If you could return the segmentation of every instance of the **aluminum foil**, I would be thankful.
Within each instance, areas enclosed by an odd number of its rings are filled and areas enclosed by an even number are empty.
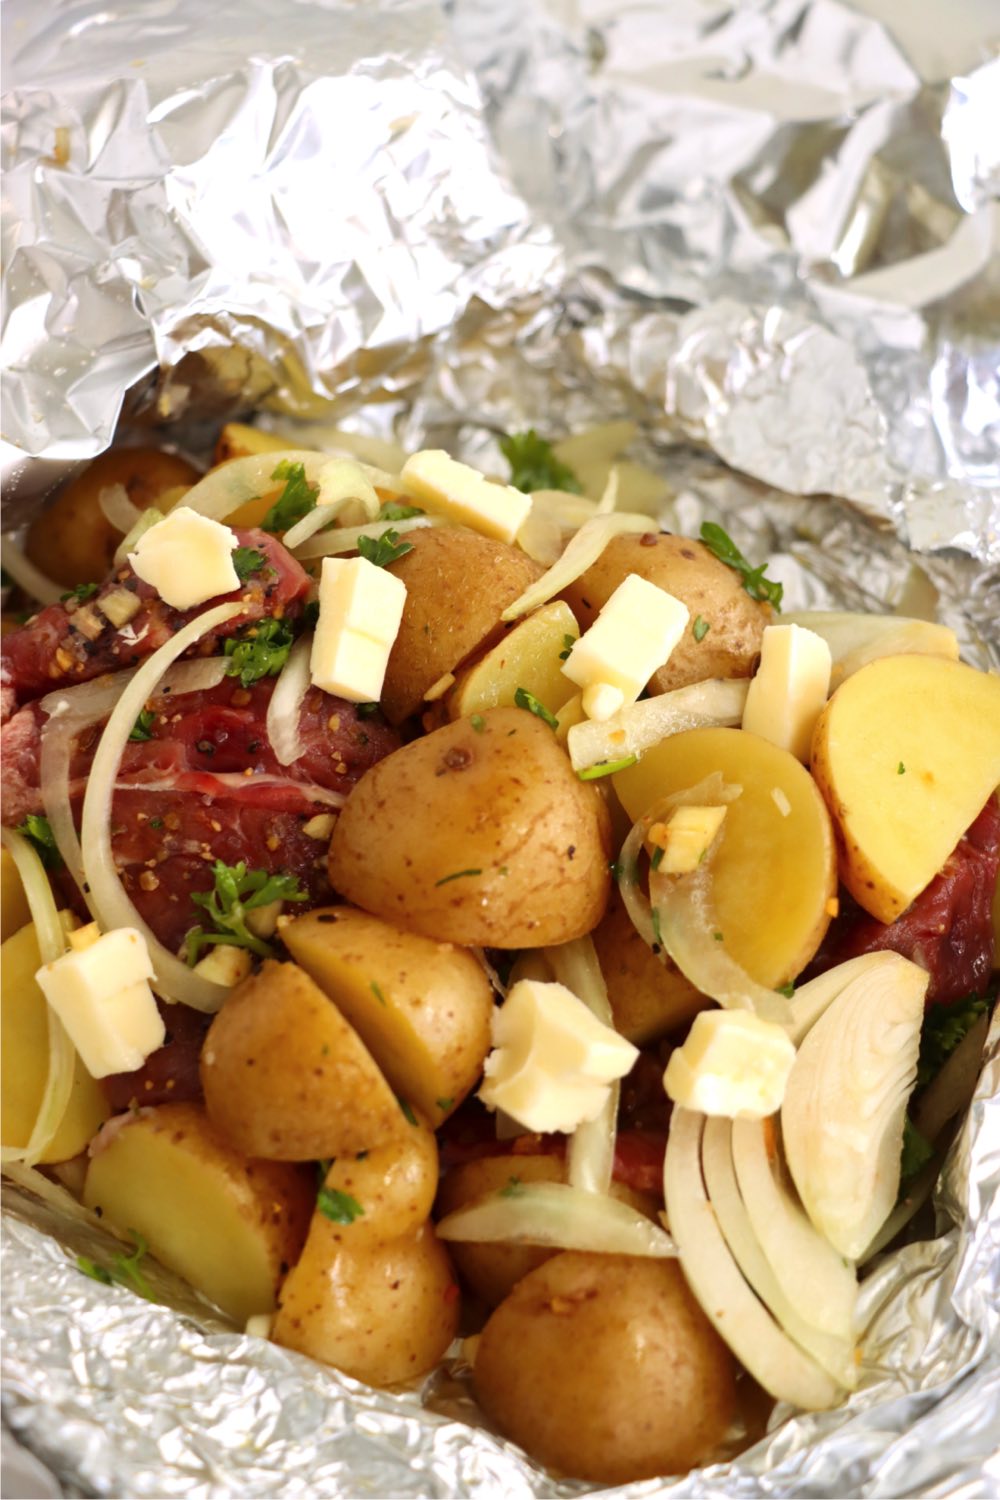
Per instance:
[[[6,0],[3,366],[5,528],[19,524],[66,467],[105,448],[120,420],[196,450],[219,418],[254,407],[281,421],[320,418],[450,447],[493,468],[498,433],[530,423],[548,432],[627,414],[641,429],[634,454],[668,476],[666,523],[681,531],[720,518],[747,553],[768,554],[794,608],[836,605],[936,616],[956,628],[968,660],[1000,668],[1000,209],[1000,30],[991,0],[917,6],[838,0],[671,0],[671,5],[601,0],[412,0],[101,4],[93,0]],[[5,1420],[74,1492],[110,1495],[573,1495],[481,1426],[457,1364],[405,1396],[373,1393],[284,1351],[232,1332],[167,1277],[159,1307],[81,1277],[74,1255],[95,1252],[94,1229],[9,1191],[4,1219]],[[731,1464],[627,1490],[639,1495],[976,1495],[1000,1493],[1000,1036],[994,1035],[976,1102],[950,1156],[936,1200],[936,1234],[887,1257],[866,1283],[863,1385],[842,1410],[808,1418],[778,1412],[768,1437]]]

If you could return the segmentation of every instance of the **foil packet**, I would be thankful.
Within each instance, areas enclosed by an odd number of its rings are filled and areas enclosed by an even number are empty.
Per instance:
[[[499,434],[531,424],[548,435],[623,416],[638,424],[631,455],[666,477],[665,525],[684,532],[717,519],[784,584],[790,607],[883,609],[938,618],[955,628],[968,661],[1000,668],[1000,208],[1000,31],[988,0],[916,8],[886,0],[758,0],[753,5],[461,0],[318,0],[98,5],[95,0],[7,0],[3,147],[5,157],[3,453],[6,531],[23,524],[48,488],[124,428],[201,452],[220,419],[254,409],[276,424],[326,422],[439,446],[495,469]],[[553,1480],[483,1426],[457,1360],[410,1394],[375,1393],[290,1353],[234,1332],[168,1276],[157,1280],[158,1306],[82,1277],[74,1256],[96,1253],[99,1233],[78,1214],[5,1190],[4,1420],[73,1493],[112,1495],[578,1495],[586,1486]],[[626,1496],[967,1495],[1000,1493],[1000,1032],[995,1025],[977,1095],[940,1180],[931,1235],[885,1257],[865,1283],[862,1386],[841,1410],[806,1417],[777,1411],[767,1437],[729,1464],[627,1487]]]

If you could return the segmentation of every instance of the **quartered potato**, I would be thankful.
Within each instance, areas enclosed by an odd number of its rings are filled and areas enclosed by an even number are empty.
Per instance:
[[[554,715],[576,692],[575,686],[561,671],[568,650],[579,637],[579,626],[565,601],[555,600],[539,609],[517,625],[494,647],[462,674],[446,700],[449,717],[455,719],[498,706],[513,707],[518,689],[525,689]]]

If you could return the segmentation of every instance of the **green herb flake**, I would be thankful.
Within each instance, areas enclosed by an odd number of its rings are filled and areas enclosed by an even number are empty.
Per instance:
[[[653,934],[657,947],[662,950],[664,946],[662,935],[660,911],[654,906],[651,913]]]
[[[788,999],[793,999],[795,992],[795,984],[791,982],[777,988],[776,992],[784,997]]]
[[[205,947],[220,944],[245,948],[260,957],[273,956],[273,947],[250,930],[247,924],[248,914],[275,901],[301,902],[308,899],[308,892],[299,886],[294,876],[287,874],[273,874],[263,869],[249,870],[243,860],[231,867],[216,859],[212,871],[214,884],[212,891],[191,893],[191,901],[204,911],[214,931],[198,926],[191,929],[186,936],[186,956],[189,964],[196,964]]]
[[[582,486],[573,470],[557,458],[550,443],[538,436],[534,429],[510,435],[500,439],[499,446],[511,469],[509,484],[526,494],[539,490],[559,490],[580,495]]]
[[[400,521],[424,516],[426,512],[418,507],[405,505],[394,501],[387,501],[382,503],[379,513],[379,519],[389,521]]]
[[[522,1196],[525,1190],[525,1185],[519,1177],[515,1176],[511,1176],[508,1180],[507,1184],[500,1190],[500,1196],[504,1198],[512,1198]]]
[[[558,719],[535,696],[522,687],[518,687],[515,692],[515,706],[530,712],[554,729],[558,728]]]
[[[722,527],[712,522],[703,522],[700,532],[701,539],[715,557],[741,575],[744,589],[755,600],[769,603],[780,612],[783,589],[782,583],[766,579],[765,575],[767,563],[754,568],[742,554]]]
[[[722,932],[718,930],[713,932],[713,939],[718,942],[724,942],[724,936]]]
[[[60,596],[61,602],[74,601],[78,603],[82,603],[94,597],[99,591],[99,584],[91,582],[80,584]]]
[[[411,1106],[407,1100],[401,1097],[397,1096],[397,1101],[404,1116],[411,1126],[417,1127],[418,1121],[416,1116]]]
[[[113,1285],[113,1278],[110,1272],[87,1256],[79,1255],[76,1259],[77,1268],[84,1274],[96,1281],[106,1285]]]
[[[268,617],[261,620],[225,640],[223,653],[230,659],[226,669],[226,675],[239,678],[242,687],[246,688],[265,677],[278,675],[286,663],[294,641],[292,626],[287,621]]]
[[[77,1268],[88,1277],[105,1285],[122,1285],[128,1287],[146,1300],[155,1301],[152,1290],[139,1264],[148,1252],[148,1245],[143,1236],[133,1229],[128,1231],[135,1243],[135,1247],[131,1253],[117,1252],[113,1254],[111,1269],[105,1268],[87,1256],[78,1256],[76,1260]]]
[[[358,718],[363,719],[369,719],[374,717],[379,713],[380,705],[376,702],[356,704],[356,713]]]
[[[605,776],[614,774],[635,764],[638,758],[635,753],[617,760],[599,762],[594,765],[577,771],[578,778],[583,781],[595,780]]]
[[[563,661],[567,660],[576,642],[577,638],[570,634],[566,633],[563,637],[563,649],[559,654],[559,660]]]
[[[654,871],[658,870],[666,852],[664,848],[657,846],[654,850],[651,859],[651,869]]]
[[[332,1189],[324,1186],[318,1191],[316,1203],[317,1210],[326,1218],[336,1224],[349,1225],[364,1214],[364,1209],[357,1200],[350,1195],[336,1189]]]
[[[46,869],[54,870],[62,867],[63,862],[49,820],[42,814],[29,813],[24,820],[15,830],[27,839],[32,844]]]
[[[901,775],[905,774],[906,770],[905,764],[901,761],[899,761],[897,767],[897,775]]]
[[[442,1113],[446,1113],[452,1109],[454,1105],[454,1099],[450,1097],[445,1098],[440,1098],[436,1100],[437,1107]]]
[[[693,623],[692,632],[695,641],[699,643],[705,638],[711,628],[709,623],[699,613],[696,617]]]
[[[484,733],[486,725],[485,717],[477,713],[470,716],[470,723],[473,730],[478,734]]]
[[[266,562],[265,554],[256,549],[243,546],[239,546],[232,552],[232,559],[235,570],[240,581],[245,582],[253,575],[261,570]]]
[[[460,878],[478,876],[482,874],[482,870],[478,868],[471,868],[461,871],[457,871],[443,877],[435,882],[435,887],[439,887]]]
[[[911,1182],[931,1159],[934,1153],[931,1145],[907,1116],[904,1120],[900,1173],[901,1187]]]
[[[362,536],[358,538],[358,551],[364,559],[378,567],[384,567],[396,561],[413,549],[411,543],[400,540],[398,532],[390,528],[377,538]]]
[[[620,860],[609,861],[608,866],[612,879],[617,882],[621,880],[624,872],[624,866]]]
[[[384,1008],[387,1003],[384,995],[380,987],[377,982],[372,981],[370,985],[371,990],[375,997]]]
[[[307,481],[304,463],[282,460],[271,474],[272,480],[285,480],[282,493],[266,513],[261,524],[263,529],[272,533],[285,532],[307,515],[316,505],[319,487]]]
[[[157,830],[162,829],[163,825],[163,818],[155,817],[150,819],[148,825],[150,829]]]
[[[151,709],[143,709],[139,714],[128,737],[130,741],[148,741],[152,739],[152,728],[157,716]]]
[[[932,1004],[928,1009],[923,1020],[916,1087],[921,1088],[931,1081],[979,1019],[990,1011],[995,994],[983,997],[968,996],[949,1004]]]

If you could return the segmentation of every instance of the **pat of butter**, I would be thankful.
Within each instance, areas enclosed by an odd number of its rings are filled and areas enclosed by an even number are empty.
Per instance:
[[[399,630],[406,597],[406,587],[401,579],[363,558],[343,559],[324,557],[319,588],[319,613],[311,651],[310,666],[312,682],[319,688],[353,702],[371,702],[379,700],[389,656]]]
[[[583,690],[603,685],[619,690],[621,697],[620,705],[634,703],[652,674],[667,661],[686,629],[690,613],[680,600],[636,574],[627,575],[600,611],[597,619],[572,647],[561,671]],[[591,700],[601,714],[607,696],[594,694]]]
[[[809,762],[812,736],[818,718],[828,698],[832,667],[831,647],[817,633],[795,624],[767,626],[762,635],[760,666],[748,689],[742,721],[743,728],[789,751],[805,764]]]
[[[492,1028],[494,1051],[487,1057],[479,1096],[490,1109],[501,1109],[529,1130],[570,1132],[585,1121],[596,1118],[608,1098],[611,1083],[628,1073],[639,1053],[633,1045],[597,1019],[581,1000],[561,984],[525,979],[514,984],[501,1008],[494,1013]]]
[[[475,469],[452,458],[444,450],[422,450],[408,459],[399,476],[407,494],[424,504],[429,511],[488,536],[512,544],[533,506],[531,497],[512,487],[492,483]]]
[[[737,1118],[764,1118],[780,1109],[789,1075],[795,1059],[795,1048],[784,1028],[745,1010],[708,1010],[697,1014],[684,1044],[672,1053],[663,1077],[667,1097],[680,1106],[706,1114]]]
[[[154,975],[145,939],[135,928],[117,928],[41,967],[35,977],[54,1013],[58,1016],[89,1073],[95,1078],[138,1069],[164,1041],[165,1027],[148,982]]]
[[[657,867],[663,874],[686,874],[697,868],[718,833],[726,814],[726,806],[682,806],[676,808],[666,823],[653,824],[649,832],[649,842],[664,851]]]
[[[624,704],[624,695],[621,689],[604,682],[596,682],[586,687],[582,694],[582,708],[587,717],[597,722],[607,722]]]
[[[128,560],[137,576],[154,588],[165,603],[178,610],[187,610],[211,599],[237,590],[241,585],[231,556],[240,543],[232,529],[185,506],[180,506],[171,511],[164,519],[144,532],[135,544],[135,551],[128,554]]]

